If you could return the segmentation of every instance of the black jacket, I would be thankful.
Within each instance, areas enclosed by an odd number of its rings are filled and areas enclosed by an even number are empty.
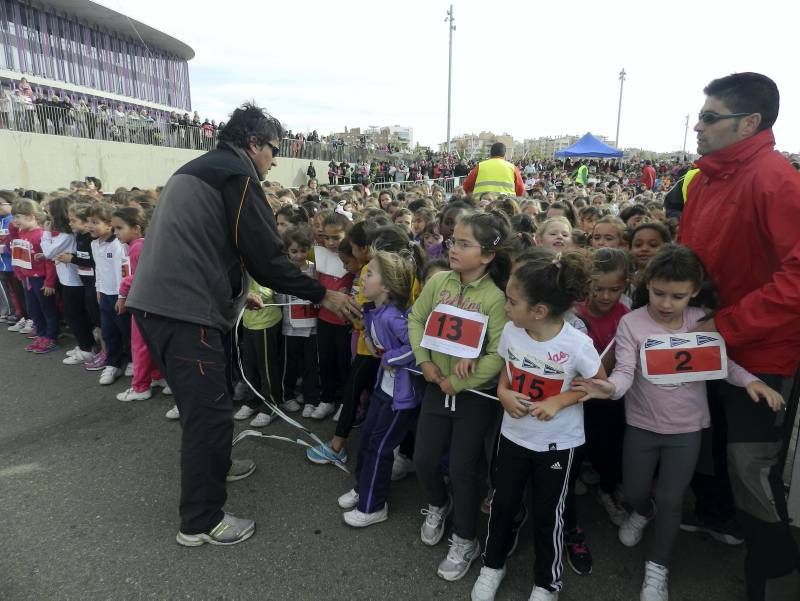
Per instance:
[[[241,149],[220,142],[218,148],[186,164],[171,177],[164,188],[147,232],[133,285],[126,302],[129,307],[182,321],[213,327],[225,332],[231,329],[244,303],[248,287],[248,273],[264,286],[317,303],[325,296],[325,289],[319,282],[304,275],[288,257],[277,232],[274,216],[262,189],[253,163]]]

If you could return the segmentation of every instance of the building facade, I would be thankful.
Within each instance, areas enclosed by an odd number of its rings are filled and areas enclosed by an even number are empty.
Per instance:
[[[191,111],[188,61],[194,57],[194,51],[183,42],[96,3],[76,0],[0,0],[0,82],[14,88],[24,76],[36,92],[86,98],[92,105],[101,103],[133,105],[159,111]]]

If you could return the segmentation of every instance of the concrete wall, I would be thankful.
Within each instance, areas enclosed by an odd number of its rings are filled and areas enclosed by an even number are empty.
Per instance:
[[[163,184],[182,165],[203,153],[198,151],[83,139],[70,137],[0,130],[0,189],[21,188],[49,191],[68,186],[70,181],[90,176],[99,177],[105,191],[112,191],[118,187],[154,188]],[[267,179],[278,182],[287,187],[295,187],[305,183],[308,160],[278,158],[278,165],[270,171]],[[327,183],[327,161],[314,161],[318,178],[322,183]]]

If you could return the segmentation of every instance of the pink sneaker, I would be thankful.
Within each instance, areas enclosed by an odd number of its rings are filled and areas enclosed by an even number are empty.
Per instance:
[[[99,371],[104,369],[106,365],[107,360],[107,356],[105,352],[99,352],[92,360],[84,362],[85,369],[89,371]]]
[[[26,346],[25,349],[26,352],[33,352],[39,348],[43,343],[46,339],[36,336],[33,341]]]
[[[40,345],[32,351],[35,354],[45,354],[53,351],[58,349],[58,344],[54,340],[43,337],[42,336]]]

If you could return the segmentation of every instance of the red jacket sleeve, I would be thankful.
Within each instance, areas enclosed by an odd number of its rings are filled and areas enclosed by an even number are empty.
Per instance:
[[[524,197],[526,192],[524,182],[519,168],[515,166],[515,192],[517,197]]]
[[[130,263],[130,274],[122,279],[119,290],[119,296],[125,298],[128,296],[138,264],[139,259],[140,257],[142,244],[137,244],[131,248],[128,256]]]
[[[779,269],[773,273],[770,282],[746,295],[737,303],[720,310],[715,319],[718,330],[730,345],[737,346],[756,343],[780,332],[782,337],[800,337],[800,229],[797,224],[797,216],[800,212],[800,177],[783,178],[771,189],[760,195],[761,201],[757,210],[757,217],[771,238],[775,254],[781,261]]]
[[[474,190],[474,188],[478,173],[479,165],[476,165],[470,172],[466,178],[462,185],[464,190],[467,194],[471,194]]]
[[[57,283],[57,274],[54,261],[46,260],[44,262],[45,266],[45,270],[44,287],[51,288],[55,288]]]

